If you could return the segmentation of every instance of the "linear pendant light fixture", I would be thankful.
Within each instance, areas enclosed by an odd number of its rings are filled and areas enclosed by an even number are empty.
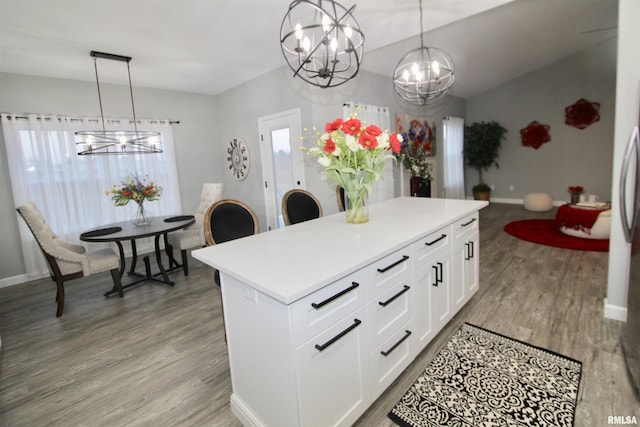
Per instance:
[[[348,9],[333,0],[295,0],[290,5],[281,25],[280,41],[282,52],[289,67],[294,71],[294,75],[315,86],[326,88],[340,85],[357,76],[364,52],[364,36],[352,14],[355,5]]]
[[[135,110],[129,63],[132,58],[130,57],[106,53],[91,51],[89,56],[93,57],[100,108],[102,129],[90,131],[75,131],[78,155],[109,155],[162,153],[160,146],[162,136],[160,132],[148,131],[138,131]],[[134,130],[106,130],[105,125],[97,64],[97,58],[126,62],[131,100]]]
[[[420,8],[420,47],[409,52],[400,60],[394,72],[393,83],[395,91],[404,100],[415,105],[422,106],[435,103],[444,98],[454,82],[455,66],[450,56],[442,49],[424,46],[423,37],[423,25],[422,0],[419,0]]]

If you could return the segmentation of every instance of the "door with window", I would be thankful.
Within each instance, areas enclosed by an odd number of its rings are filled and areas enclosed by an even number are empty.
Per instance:
[[[259,118],[260,147],[262,164],[267,230],[272,230],[277,228],[284,227],[284,223],[281,208],[282,197],[289,190],[295,188],[305,188],[303,157],[301,146],[301,122],[299,108]]]

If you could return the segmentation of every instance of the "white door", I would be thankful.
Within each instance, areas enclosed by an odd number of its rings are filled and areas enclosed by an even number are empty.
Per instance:
[[[301,150],[301,122],[299,109],[293,109],[264,117],[258,119],[264,187],[266,217],[268,230],[284,227],[284,223],[281,210],[281,201],[284,194],[292,188],[305,188],[303,158],[303,154]]]

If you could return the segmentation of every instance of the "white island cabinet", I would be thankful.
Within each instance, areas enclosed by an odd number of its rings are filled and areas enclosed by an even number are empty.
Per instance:
[[[370,222],[357,225],[347,224],[342,213],[194,251],[193,256],[220,271],[225,324],[232,383],[231,409],[243,424],[249,426],[346,426],[356,421],[478,289],[478,212],[488,202],[422,198],[397,198],[370,206]]]

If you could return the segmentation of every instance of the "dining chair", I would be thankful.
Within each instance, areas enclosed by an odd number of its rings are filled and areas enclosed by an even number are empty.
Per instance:
[[[345,193],[344,188],[340,186],[336,186],[336,196],[338,207],[339,212],[344,212],[346,203],[345,200]]]
[[[64,282],[75,279],[89,276],[96,273],[110,271],[114,286],[121,298],[123,294],[119,269],[120,265],[120,258],[112,249],[106,248],[88,251],[83,246],[70,243],[59,239],[46,222],[44,217],[34,202],[29,202],[18,207],[17,211],[24,220],[39,246],[47,261],[52,280],[57,284],[57,292],[56,296],[57,306],[56,317],[60,317],[63,311],[65,297]]]
[[[293,189],[286,192],[282,199],[282,212],[285,225],[291,225],[318,218],[322,216],[322,208],[320,203],[316,197],[311,193],[302,189]]]
[[[208,208],[216,202],[223,198],[224,188],[224,183],[204,183],[201,191],[200,204],[194,216],[195,222],[183,230],[168,233],[165,237],[166,249],[170,262],[170,270],[174,270],[178,268],[182,267],[185,276],[189,275],[188,264],[188,250],[204,247],[206,243],[204,233],[204,217]],[[173,255],[173,249],[180,250],[182,264],[177,263]]]
[[[259,232],[259,223],[256,214],[249,206],[242,202],[234,199],[223,199],[211,205],[205,214],[204,221],[204,230],[206,245],[209,246],[222,243],[256,234]],[[216,268],[214,272],[214,280],[220,286],[219,272]]]

